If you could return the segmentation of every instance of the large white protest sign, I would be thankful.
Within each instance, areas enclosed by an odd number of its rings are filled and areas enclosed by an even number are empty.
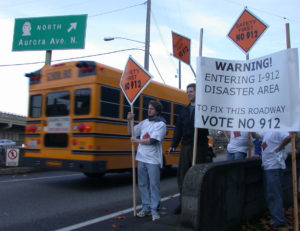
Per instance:
[[[289,49],[255,59],[242,61],[227,60],[203,57],[199,57],[197,61],[196,111],[195,120],[195,127],[223,130],[240,131],[299,131],[300,123],[300,106],[298,58],[298,53],[297,49]]]

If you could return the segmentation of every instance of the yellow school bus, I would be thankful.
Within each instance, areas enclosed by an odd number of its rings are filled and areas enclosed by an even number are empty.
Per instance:
[[[51,65],[45,65],[42,69],[25,75],[29,78],[30,89],[29,110],[27,120],[25,139],[26,147],[22,161],[24,166],[43,168],[51,168],[83,172],[88,176],[95,176],[102,175],[107,172],[128,170],[132,167],[131,158],[131,144],[127,126],[127,114],[130,110],[130,106],[120,88],[120,79],[123,71],[92,61],[74,61]],[[176,119],[182,108],[188,101],[184,91],[154,81],[150,82],[134,104],[135,123],[147,118],[148,102],[153,99],[158,100],[163,104],[163,115],[167,122],[167,134],[163,143],[164,165],[168,166],[178,164],[179,152],[175,152],[169,155],[166,152],[170,145],[175,125]]]

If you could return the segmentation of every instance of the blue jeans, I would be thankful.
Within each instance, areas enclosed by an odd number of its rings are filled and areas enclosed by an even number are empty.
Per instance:
[[[245,159],[247,155],[247,153],[241,152],[231,153],[227,151],[227,160],[236,160]]]
[[[138,164],[138,184],[141,195],[142,203],[142,209],[145,211],[151,211],[152,214],[157,213],[158,213],[158,209],[160,204],[160,165],[158,164],[150,164],[139,161]]]
[[[281,169],[272,169],[270,170],[264,170],[264,190],[266,202],[272,218],[272,222],[277,225],[281,225],[286,223],[283,207],[282,185],[283,177],[283,170]]]

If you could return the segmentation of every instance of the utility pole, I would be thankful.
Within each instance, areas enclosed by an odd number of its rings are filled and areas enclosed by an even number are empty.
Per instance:
[[[147,0],[147,10],[146,23],[146,27],[145,44],[145,52],[144,63],[144,67],[148,72],[149,70],[149,58],[150,40],[150,24],[151,6],[151,0]]]
[[[181,89],[181,60],[179,60],[179,66],[178,70],[179,80],[179,89]]]

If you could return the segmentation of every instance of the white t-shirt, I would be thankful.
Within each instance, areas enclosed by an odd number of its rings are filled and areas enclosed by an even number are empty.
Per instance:
[[[248,132],[244,132],[236,131],[234,132],[230,132],[230,141],[228,145],[227,146],[227,151],[230,153],[235,153],[240,152],[247,153],[248,151]]]
[[[162,142],[166,133],[166,125],[164,122],[160,121],[158,122],[154,121],[150,121],[146,119],[144,120],[134,127],[134,132],[135,137],[140,137],[140,139],[151,138],[158,140],[160,142],[158,142],[154,144],[139,144],[138,147],[137,151],[136,160],[139,161],[152,164],[159,164],[162,166],[163,162],[162,149]]]
[[[281,151],[276,153],[275,151],[285,138],[289,136],[289,132],[264,132],[259,134],[262,138],[262,166],[263,166],[265,170],[274,169],[285,169],[285,159],[287,155],[287,153],[285,149],[281,150]]]

